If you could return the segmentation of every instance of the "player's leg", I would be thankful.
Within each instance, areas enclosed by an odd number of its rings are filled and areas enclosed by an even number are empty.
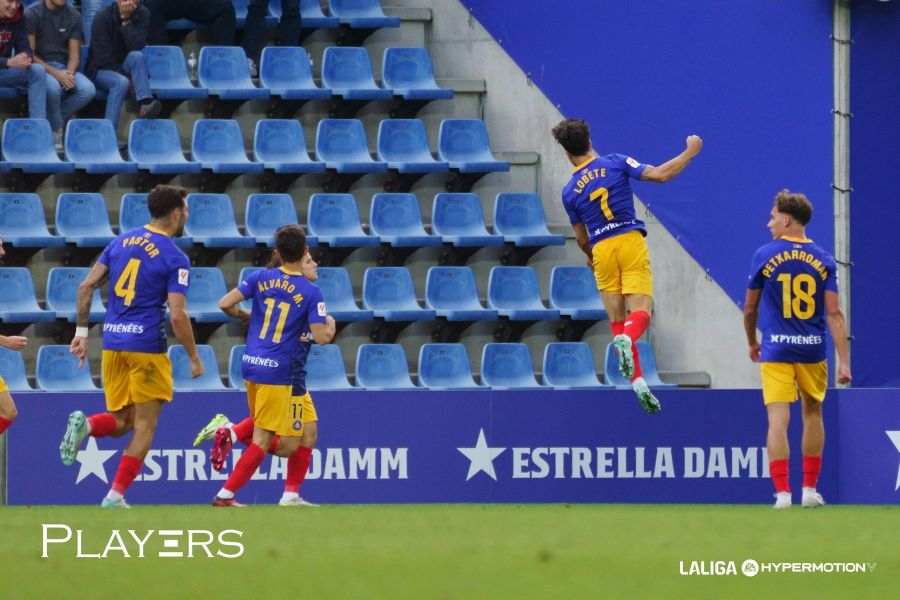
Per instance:
[[[262,449],[271,445],[275,435],[274,431],[265,429],[261,427],[255,427],[252,443],[248,447],[242,454],[231,473],[228,479],[214,499],[212,505],[217,507],[234,506],[243,506],[234,500],[235,493],[248,482],[264,460],[266,452]]]
[[[17,410],[14,402],[2,377],[0,377],[0,436],[9,428],[17,416]]]
[[[788,464],[790,451],[787,433],[790,420],[790,404],[798,399],[792,366],[786,363],[761,363],[761,372],[763,395],[768,417],[767,447],[770,475],[775,489],[776,501],[774,508],[779,509],[790,508],[792,502],[789,480],[789,468]]]
[[[300,496],[299,491],[310,467],[312,451],[317,443],[317,416],[311,396],[309,392],[299,399],[302,407],[301,419],[302,423],[302,430],[298,446],[288,459],[284,493],[278,505],[285,506],[300,506],[313,507],[318,506],[304,500]],[[297,402],[298,398],[294,397],[291,402]]]
[[[817,482],[821,469],[825,438],[824,424],[822,414],[822,406],[827,385],[827,361],[819,363],[795,365],[798,385],[800,390],[803,425],[802,448],[803,466],[802,506],[806,508],[822,507],[826,502],[816,490]]]
[[[151,447],[157,423],[164,401],[160,400],[153,400],[136,404],[132,407],[133,411],[133,421],[132,436],[123,453],[114,479],[110,490],[101,505],[106,508],[124,508],[128,506],[124,500],[125,493],[141,470],[145,458]]]
[[[621,235],[620,246],[618,254],[619,265],[622,275],[622,291],[625,296],[630,311],[623,325],[623,333],[614,339],[614,344],[621,354],[631,353],[632,361],[629,377],[643,409],[650,414],[660,411],[659,402],[650,390],[642,375],[639,352],[636,343],[649,327],[652,308],[652,275],[648,250],[645,238],[637,230]]]
[[[193,447],[197,447],[202,443],[214,439],[216,431],[222,427],[230,427],[232,424],[226,415],[219,413],[214,416],[207,425],[202,428],[193,441]]]
[[[626,316],[626,299],[622,293],[621,276],[618,260],[618,241],[614,238],[598,242],[592,249],[592,261],[594,274],[597,287],[600,293],[601,300],[607,313],[616,351],[619,361],[619,370],[625,376],[630,376],[632,357],[630,348],[620,352],[614,341],[624,332],[624,324]]]

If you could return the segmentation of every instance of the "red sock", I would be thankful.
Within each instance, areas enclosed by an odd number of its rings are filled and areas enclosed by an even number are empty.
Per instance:
[[[619,321],[615,322],[610,322],[610,326],[612,331],[612,335],[615,336],[624,333],[624,321]]]
[[[10,427],[13,422],[13,420],[8,419],[1,417],[0,418],[0,436],[4,432]]]
[[[242,455],[223,487],[230,492],[234,493],[247,483],[261,464],[265,457],[265,453],[260,447],[255,444],[251,443],[247,449]]]
[[[232,431],[234,432],[237,439],[246,445],[249,446],[252,441],[252,437],[254,428],[253,418],[249,417],[238,423],[232,425]]]
[[[624,323],[624,334],[628,336],[635,343],[644,333],[648,327],[651,319],[650,314],[645,311],[634,311],[626,319]]]
[[[785,492],[790,493],[788,459],[782,459],[780,460],[771,460],[769,464],[770,468],[770,475],[777,493]]]
[[[119,467],[112,485],[112,490],[124,496],[126,491],[140,471],[142,467],[142,461],[133,456],[123,455],[120,461]]]
[[[822,456],[809,456],[803,455],[803,488],[816,488],[817,480],[821,470]]]
[[[114,432],[117,426],[116,418],[111,413],[99,413],[89,416],[87,419],[91,427],[91,431],[90,435],[93,437],[104,437],[108,436]]]
[[[639,355],[636,342],[632,340],[632,344],[631,348],[632,350],[634,367],[633,374],[631,381],[634,381],[642,376],[642,372],[641,368]]]
[[[287,493],[298,493],[310,466],[312,449],[306,447],[300,446],[295,453],[288,458],[286,479],[284,491]]]

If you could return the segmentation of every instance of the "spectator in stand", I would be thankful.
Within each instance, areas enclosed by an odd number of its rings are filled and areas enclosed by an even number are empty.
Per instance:
[[[269,0],[250,0],[245,24],[243,41],[242,45],[248,58],[251,75],[256,78],[258,72],[258,67],[265,26],[265,18],[268,13]],[[301,18],[299,7],[299,0],[281,0],[282,15],[279,24],[279,37],[278,44],[284,46],[300,46]]]
[[[236,20],[234,7],[231,0],[145,0],[144,4],[149,9],[152,16],[148,38],[148,43],[152,45],[163,45],[167,44],[166,26],[169,21],[180,19],[188,19],[200,25],[207,27],[210,31],[212,45],[221,46],[232,46],[235,42]]]
[[[23,9],[19,0],[0,0],[0,87],[11,87],[28,86],[28,109],[30,118],[46,118],[46,72],[40,64],[33,63],[33,53],[29,44]]]

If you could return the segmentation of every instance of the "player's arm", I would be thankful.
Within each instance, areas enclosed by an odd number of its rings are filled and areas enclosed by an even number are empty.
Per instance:
[[[845,385],[851,381],[851,376],[849,364],[849,350],[848,337],[845,317],[840,307],[839,296],[835,291],[825,290],[825,309],[830,332],[838,355],[837,382]]]
[[[222,297],[218,304],[219,308],[228,316],[239,320],[245,325],[249,324],[250,313],[240,308],[239,304],[245,300],[244,296],[238,288],[235,288]]]
[[[762,291],[762,289],[747,289],[744,305],[743,314],[743,318],[745,331],[749,348],[749,355],[752,361],[758,362],[760,357],[760,345],[757,338],[757,332],[758,312]]]
[[[16,351],[22,351],[27,345],[28,341],[27,337],[21,336],[6,336],[0,335],[0,347],[4,347]]]
[[[184,294],[177,292],[168,292],[168,303],[172,328],[178,341],[182,344],[189,358],[191,366],[191,377],[196,378],[203,374],[204,370],[202,363],[197,352],[194,336],[189,317],[186,310],[186,300]]]
[[[695,156],[701,151],[703,143],[701,138],[695,135],[691,135],[686,138],[686,149],[680,154],[659,166],[647,165],[644,170],[641,176],[641,180],[662,183],[668,182],[683,171]]]
[[[334,338],[336,330],[336,323],[334,319],[331,315],[327,315],[325,324],[317,323],[311,323],[310,328],[314,341],[320,345],[324,345],[330,343]]]
[[[106,282],[108,275],[108,268],[106,264],[98,261],[93,266],[78,288],[76,303],[76,331],[70,346],[70,352],[79,359],[79,367],[83,366],[87,355],[88,347],[88,337],[89,315],[94,291]]]
[[[578,246],[585,254],[588,259],[588,266],[592,268],[593,262],[593,258],[589,242],[589,236],[586,227],[583,223],[577,223],[572,225],[575,235],[575,239]]]

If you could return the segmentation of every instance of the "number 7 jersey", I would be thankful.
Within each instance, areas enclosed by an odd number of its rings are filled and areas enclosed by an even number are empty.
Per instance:
[[[761,362],[816,363],[826,359],[825,331],[826,327],[824,300],[825,291],[838,291],[836,264],[833,257],[810,240],[784,236],[760,248],[753,257],[748,289],[762,289],[762,306],[760,328],[762,332]]]
[[[265,269],[255,272],[239,284],[238,289],[244,298],[253,300],[245,350],[242,359],[242,375],[244,379],[255,383],[275,385],[288,385],[292,383],[292,358],[299,347],[301,334],[309,330],[309,326],[314,323],[325,324],[327,314],[323,296],[319,288],[307,280],[299,273],[288,272],[282,268]]]
[[[165,309],[169,293],[187,294],[190,267],[188,258],[165,233],[148,225],[121,234],[105,248],[97,261],[109,268],[109,283],[108,306],[103,326],[103,349],[147,353],[164,353],[168,344],[165,332]]]

